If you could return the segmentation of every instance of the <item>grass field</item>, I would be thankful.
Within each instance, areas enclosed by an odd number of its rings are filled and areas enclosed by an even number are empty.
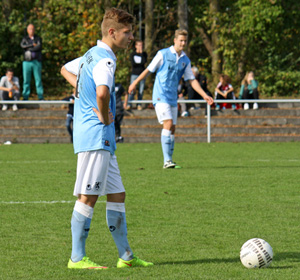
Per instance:
[[[75,199],[72,195],[76,171],[76,159],[71,145],[56,145],[52,144],[0,146],[0,222],[0,279],[186,279],[285,279],[300,279],[300,250],[299,246],[300,226],[299,182],[300,166],[300,143],[233,143],[199,144],[176,144],[174,160],[184,167],[181,169],[163,170],[161,148],[159,144],[122,144],[118,146],[117,156],[127,194],[126,209],[129,241],[134,252],[143,259],[154,262],[154,267],[124,270],[116,269],[117,251],[106,225],[104,197],[96,205],[87,246],[87,255],[96,262],[111,267],[108,271],[80,271],[68,270],[66,266],[71,252],[70,221]],[[239,259],[239,251],[242,244],[247,240],[254,237],[259,237],[269,242],[273,248],[274,258],[271,268],[256,270],[249,270],[243,267]]]

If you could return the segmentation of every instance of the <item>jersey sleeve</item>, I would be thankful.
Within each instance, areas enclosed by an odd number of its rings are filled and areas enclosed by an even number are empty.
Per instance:
[[[161,52],[159,50],[156,55],[148,66],[147,68],[150,72],[154,73],[163,63],[163,56]]]
[[[66,64],[65,65],[66,70],[71,73],[77,76],[78,74],[79,68],[79,64],[82,57],[78,57],[80,58],[77,58],[71,61]]]
[[[109,89],[111,93],[112,90],[113,82],[114,80],[115,64],[114,60],[110,58],[106,58],[102,59],[97,63],[93,69],[93,79],[97,87],[101,85],[106,85]]]
[[[186,68],[184,72],[184,79],[185,81],[190,80],[194,80],[195,78],[195,77],[191,69],[191,63],[189,63]]]

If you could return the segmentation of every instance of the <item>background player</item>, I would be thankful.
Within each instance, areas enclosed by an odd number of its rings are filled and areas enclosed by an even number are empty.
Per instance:
[[[159,51],[149,65],[133,83],[129,86],[128,93],[135,89],[136,85],[150,73],[157,72],[156,75],[153,91],[153,104],[155,108],[158,120],[163,126],[161,137],[161,142],[164,160],[163,168],[174,168],[176,165],[172,159],[174,149],[175,139],[174,135],[178,112],[177,101],[177,89],[181,78],[183,75],[186,82],[188,79],[194,90],[204,98],[210,105],[213,104],[213,99],[206,94],[202,89],[199,83],[195,78],[192,72],[190,60],[183,51],[186,45],[188,34],[186,30],[179,30],[181,29],[175,31],[174,45],[168,48]]]
[[[120,49],[125,49],[133,38],[132,32],[133,16],[122,10],[112,8],[105,13],[101,26],[102,36],[102,41],[98,41],[96,46],[92,48],[82,57],[69,62],[62,68],[61,73],[71,85],[76,86],[76,93],[74,113],[74,133],[73,138],[75,151],[78,155],[76,183],[74,189],[74,195],[78,197],[74,209],[71,222],[72,240],[72,253],[67,268],[84,269],[102,269],[106,268],[91,261],[86,255],[85,244],[89,231],[94,207],[99,196],[107,195],[106,216],[108,226],[119,252],[118,268],[140,266],[149,266],[153,264],[140,259],[133,254],[127,239],[127,227],[125,213],[125,191],[114,152],[116,148],[114,122],[115,110],[114,75],[116,67],[116,58],[114,53]]]

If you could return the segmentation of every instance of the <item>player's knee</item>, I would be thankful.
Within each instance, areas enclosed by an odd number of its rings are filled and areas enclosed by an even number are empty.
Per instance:
[[[107,197],[107,201],[110,202],[123,203],[125,202],[125,198],[126,196],[125,192],[121,192],[123,193],[108,194]]]

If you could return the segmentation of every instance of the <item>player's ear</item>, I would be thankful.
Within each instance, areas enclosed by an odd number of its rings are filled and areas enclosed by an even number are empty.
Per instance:
[[[108,30],[108,34],[111,38],[115,39],[115,35],[116,29],[112,28],[109,28]]]

